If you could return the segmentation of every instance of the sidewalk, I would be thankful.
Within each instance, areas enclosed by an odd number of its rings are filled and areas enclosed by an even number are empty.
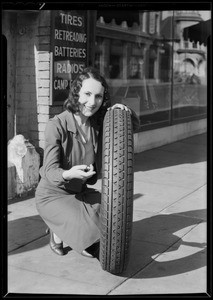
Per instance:
[[[206,159],[206,134],[202,134],[167,145],[140,153],[135,155],[133,232],[130,260],[127,269],[124,274],[116,276],[102,270],[98,260],[84,257],[71,250],[66,255],[61,257],[54,254],[48,246],[49,236],[45,234],[46,226],[39,216],[35,207],[35,201],[33,197],[23,200],[12,200],[8,202],[8,293],[58,294],[77,295],[126,295],[206,293],[207,276],[206,263],[206,181],[207,166]],[[102,182],[98,181],[95,187],[100,188]]]

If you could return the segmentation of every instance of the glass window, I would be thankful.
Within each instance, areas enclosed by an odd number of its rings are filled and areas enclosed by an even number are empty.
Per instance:
[[[184,29],[191,24],[201,22],[202,18],[197,11],[122,11],[103,11],[97,11],[95,59],[95,65],[105,77],[109,85],[113,104],[116,103],[121,103],[125,104],[134,110],[140,119],[141,128],[148,129],[153,127],[168,126],[186,117],[189,118],[195,114],[200,116],[206,112],[206,99],[207,95],[206,74],[206,45],[204,50],[203,45],[184,37]]]
[[[206,11],[181,11],[183,12],[178,11],[174,13],[175,26],[180,36],[178,40],[174,41],[174,50],[173,87],[173,108],[172,113],[173,121],[179,121],[193,117],[205,115],[207,111],[207,39],[210,32],[210,12]],[[182,16],[184,16],[186,20],[180,22]]]
[[[98,11],[96,43],[95,65],[107,79],[110,89],[113,103],[121,103],[125,104],[134,110],[140,118],[140,122],[142,126],[159,123],[168,123],[170,119],[171,93],[171,73],[172,47],[167,43],[166,36],[161,34],[160,23],[162,16],[161,12],[150,12],[137,11],[137,16],[134,11],[134,18],[130,19],[131,12],[126,12],[121,14],[115,11],[107,12],[107,17],[105,11]],[[167,35],[171,33],[173,23],[169,22],[169,29],[167,24],[162,28],[168,30]]]

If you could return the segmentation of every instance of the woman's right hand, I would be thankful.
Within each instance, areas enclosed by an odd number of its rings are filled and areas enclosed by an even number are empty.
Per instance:
[[[64,179],[69,181],[70,180],[75,178],[80,179],[84,181],[85,181],[91,177],[96,173],[92,164],[89,165],[91,166],[83,165],[78,165],[74,166],[70,169],[69,170],[65,170],[62,175]]]

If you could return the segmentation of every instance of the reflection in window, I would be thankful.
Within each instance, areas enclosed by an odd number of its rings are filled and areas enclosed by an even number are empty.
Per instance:
[[[200,13],[199,11],[184,11],[184,14],[192,17],[187,21],[180,23],[178,30],[182,33],[179,40],[174,42],[174,47],[176,51],[174,51],[173,85],[173,107],[172,116],[174,121],[183,120],[187,118],[206,114],[207,98],[207,47],[206,40],[203,39],[209,29],[206,26],[207,22],[203,20],[202,16],[205,16],[205,12]],[[196,32],[194,27],[196,24]]]
[[[113,103],[123,103],[129,106],[136,112],[140,119],[141,126],[151,125],[160,126],[171,124],[176,120],[194,115],[194,107],[200,108],[195,111],[197,115],[202,114],[206,109],[206,57],[207,49],[202,44],[183,38],[184,28],[192,23],[193,18],[197,23],[202,20],[198,11],[176,11],[146,12],[138,10],[131,18],[131,12],[123,12],[119,15],[113,11],[107,11],[107,16],[105,11],[98,11],[96,43],[95,60],[95,65],[107,79],[109,85]],[[182,107],[190,107],[186,113],[182,111]],[[187,24],[187,15],[190,21]],[[183,12],[184,18],[181,17]]]

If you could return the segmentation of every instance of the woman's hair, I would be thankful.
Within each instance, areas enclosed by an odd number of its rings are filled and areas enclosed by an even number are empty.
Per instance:
[[[80,105],[78,99],[79,101],[79,93],[82,86],[83,81],[87,79],[92,78],[100,82],[104,88],[104,92],[103,101],[101,106],[97,112],[91,117],[94,119],[99,123],[101,124],[108,107],[110,107],[110,98],[108,85],[105,80],[95,68],[91,67],[87,67],[79,74],[71,84],[69,95],[67,99],[65,101],[63,106],[65,107],[63,108],[73,113],[75,113],[79,111],[79,107]]]

